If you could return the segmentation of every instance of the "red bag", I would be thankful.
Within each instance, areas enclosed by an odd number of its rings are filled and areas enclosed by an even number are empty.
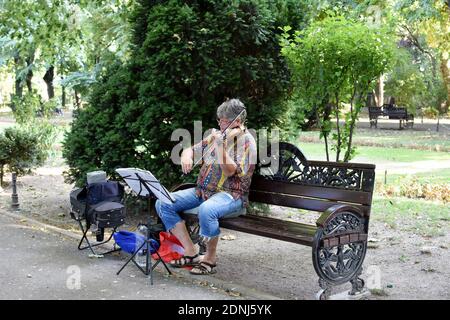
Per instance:
[[[175,236],[168,232],[159,232],[160,242],[160,246],[158,252],[164,262],[169,262],[172,260],[180,259],[184,253],[184,249],[182,245],[179,241]],[[155,253],[151,256],[157,261],[158,257]]]

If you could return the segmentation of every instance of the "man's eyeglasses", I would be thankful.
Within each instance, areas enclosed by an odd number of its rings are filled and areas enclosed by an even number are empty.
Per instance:
[[[221,119],[217,118],[217,122],[220,126],[221,123],[227,124],[226,125],[230,123],[232,121],[230,121],[226,119]]]

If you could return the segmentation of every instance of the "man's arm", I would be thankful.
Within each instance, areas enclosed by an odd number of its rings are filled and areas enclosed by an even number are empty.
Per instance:
[[[217,143],[216,144],[216,148],[219,161],[219,165],[221,166],[222,171],[225,175],[225,176],[229,177],[235,174],[236,173],[237,165],[227,151],[227,144],[226,140],[221,142],[220,143],[221,138],[220,140],[216,139]]]
[[[217,155],[218,162],[225,176],[229,177],[235,174],[237,169],[237,165],[233,158],[227,153],[228,147],[227,139],[224,140],[221,132],[215,130],[212,134],[214,141],[214,145]]]
[[[193,166],[194,154],[197,155],[200,151],[200,157],[203,157],[203,152],[204,150],[207,146],[211,139],[211,135],[207,137],[198,143],[188,148],[184,149],[181,155],[181,164],[183,173],[186,174],[188,173],[192,170]]]

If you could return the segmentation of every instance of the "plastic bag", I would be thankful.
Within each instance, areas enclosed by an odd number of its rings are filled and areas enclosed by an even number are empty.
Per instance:
[[[182,245],[179,241],[175,236],[168,232],[160,232],[159,234],[160,242],[160,246],[158,252],[164,262],[170,262],[171,260],[175,260],[181,258],[184,254],[184,249]],[[155,259],[158,259],[158,257],[155,253],[151,256]]]
[[[122,230],[114,233],[113,236],[116,243],[123,251],[133,254],[144,242],[145,241],[145,237],[139,234],[138,234],[131,232]]]

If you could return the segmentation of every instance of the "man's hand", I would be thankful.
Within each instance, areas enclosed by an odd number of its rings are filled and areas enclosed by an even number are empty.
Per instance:
[[[220,130],[213,129],[211,136],[213,140],[215,145],[218,146],[222,146],[224,143],[223,135]]]
[[[189,149],[184,149],[181,155],[181,164],[183,173],[185,174],[189,173],[192,169],[193,165],[193,152],[192,148],[187,148]]]

